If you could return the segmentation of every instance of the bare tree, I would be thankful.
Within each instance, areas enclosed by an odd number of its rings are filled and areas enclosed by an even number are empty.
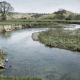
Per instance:
[[[6,15],[10,15],[11,12],[15,10],[14,9],[11,5],[11,4],[4,1],[2,2],[0,2],[0,12],[3,20],[7,19],[6,18]]]

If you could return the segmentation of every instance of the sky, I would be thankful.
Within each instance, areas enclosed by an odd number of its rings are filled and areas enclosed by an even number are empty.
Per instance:
[[[15,12],[31,13],[55,13],[53,12],[60,10],[58,9],[63,9],[76,13],[80,13],[80,0],[3,0],[11,4],[14,9]],[[2,0],[0,0],[1,3]]]

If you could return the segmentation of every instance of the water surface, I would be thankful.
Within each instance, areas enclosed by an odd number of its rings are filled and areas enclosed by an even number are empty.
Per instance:
[[[43,44],[41,44],[41,43],[37,41],[33,41],[31,37],[31,36],[33,32],[37,32],[48,29],[46,28],[27,28],[29,29],[14,30],[16,31],[8,32],[0,34],[0,41],[1,49],[5,50],[6,51],[8,55],[4,58],[7,59],[8,57],[9,61],[8,63],[5,63],[5,67],[4,71],[0,73],[0,75],[7,76],[14,76],[25,77],[23,76],[28,77],[38,77],[43,78],[47,80],[80,80],[80,52],[74,52],[67,50],[56,48],[51,48],[47,47]],[[8,67],[11,65],[13,67]]]

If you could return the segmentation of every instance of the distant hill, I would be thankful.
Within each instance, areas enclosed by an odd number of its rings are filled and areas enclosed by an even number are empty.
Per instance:
[[[40,19],[44,19],[42,18],[47,19],[55,19],[56,14],[55,13],[55,12],[51,14],[41,13],[23,13],[16,12],[12,13],[12,15],[8,16],[7,15],[7,19],[10,19],[15,18],[13,19],[17,18],[28,19],[37,19],[35,18]],[[74,16],[79,15],[80,15],[80,13],[74,13],[70,11],[64,10],[67,12],[65,13],[64,14],[65,18],[66,18],[71,15],[72,16],[76,17]],[[58,12],[57,10],[56,12]],[[1,14],[0,13],[0,15],[1,15]]]

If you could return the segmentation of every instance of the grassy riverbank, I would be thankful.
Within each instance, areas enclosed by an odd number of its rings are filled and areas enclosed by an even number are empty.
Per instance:
[[[45,79],[37,78],[32,78],[20,77],[6,77],[0,76],[0,80],[43,80]]]
[[[0,49],[0,59],[1,59],[5,56],[5,52]]]
[[[54,29],[48,29],[50,30],[40,32],[39,37],[40,42],[44,43],[46,46],[54,47],[66,49],[74,51],[80,51],[80,29],[76,30],[66,30],[60,29],[56,29],[52,30]]]
[[[58,23],[52,23],[46,22],[48,23],[44,22],[39,22],[41,23],[37,22],[0,22],[0,25],[14,25],[12,24],[19,25],[28,26],[30,28],[34,28],[43,27],[47,27],[53,25],[58,25]]]
[[[50,22],[0,22],[0,26],[4,25],[2,26],[7,25],[14,26],[12,25],[19,26],[20,25],[24,28],[48,28],[46,27],[51,28],[63,28],[67,27],[65,28],[76,27],[73,25],[64,23]]]
[[[0,72],[4,70],[1,68],[4,68],[4,63],[2,59],[3,57],[4,59],[5,54],[6,56],[5,52],[0,49]]]
[[[71,24],[79,24],[80,22],[80,20],[61,20],[47,19],[9,19],[4,21],[0,20],[0,26],[5,25],[13,25],[17,26],[20,25],[24,28],[46,28],[44,27],[48,28],[46,27],[52,28],[50,27],[56,28],[57,27],[61,28],[64,27],[62,28],[67,27],[75,27],[70,25]]]

